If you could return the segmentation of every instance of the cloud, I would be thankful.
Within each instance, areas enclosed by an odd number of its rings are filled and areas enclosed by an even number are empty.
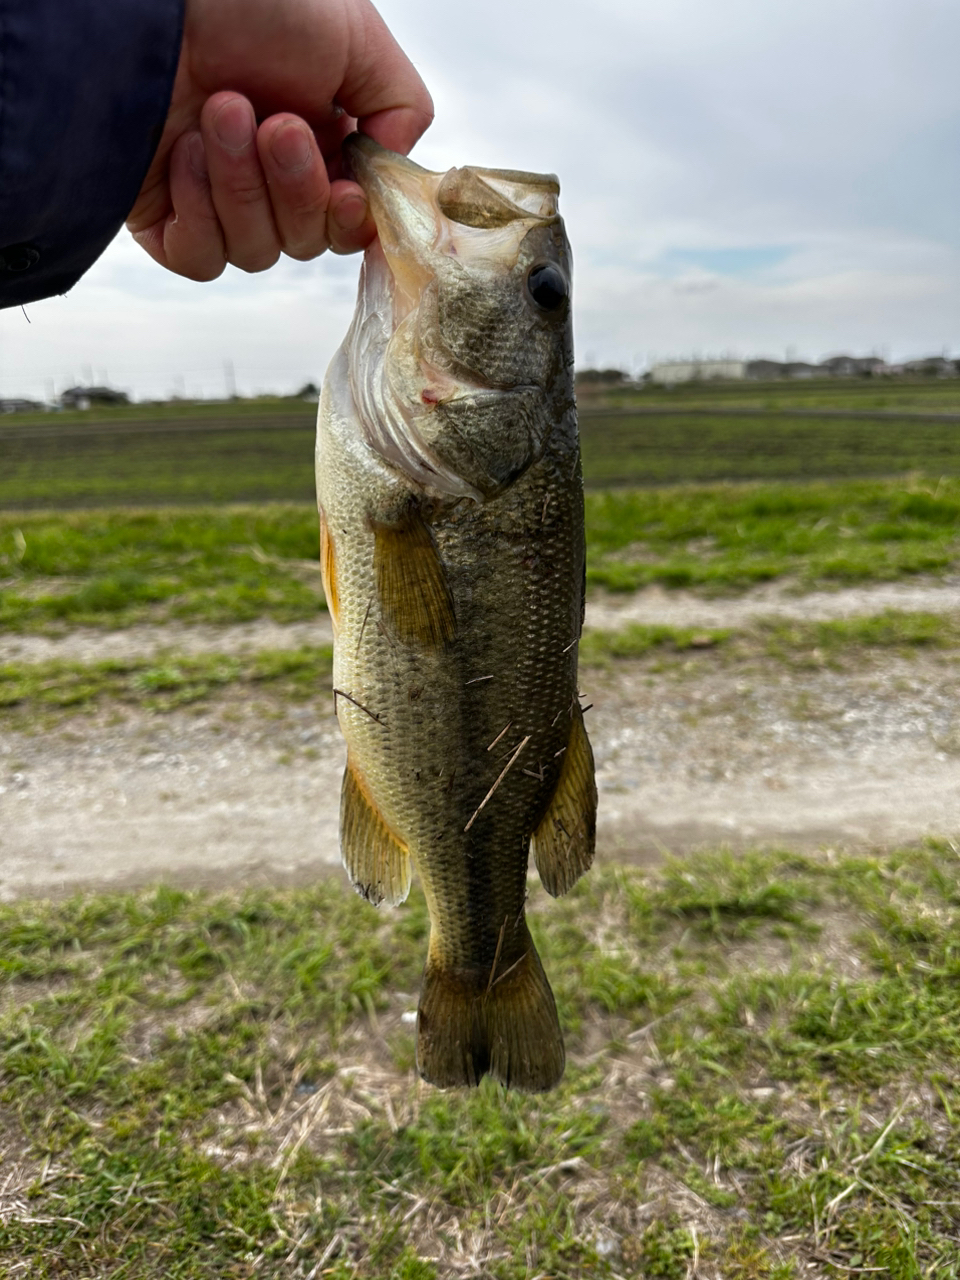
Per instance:
[[[669,5],[645,0],[554,0],[548,11],[532,0],[468,0],[454,7],[431,0],[384,0],[380,9],[434,93],[438,118],[415,153],[422,164],[439,169],[466,163],[557,172],[575,258],[577,350],[600,363],[636,365],[650,357],[698,351],[778,354],[789,348],[811,357],[842,350],[908,356],[960,345],[957,300],[960,277],[960,83],[953,64],[960,41],[960,7],[952,0],[811,0],[799,7],[764,0],[673,0]],[[19,311],[0,313],[0,393],[37,392],[87,365],[142,393],[166,393],[178,377],[211,395],[224,387],[223,361],[233,360],[240,389],[290,388],[322,371],[348,325],[356,281],[357,261],[326,258],[308,265],[286,262],[260,277],[230,271],[214,285],[195,286],[162,273],[122,235],[71,295],[31,307],[29,328]]]

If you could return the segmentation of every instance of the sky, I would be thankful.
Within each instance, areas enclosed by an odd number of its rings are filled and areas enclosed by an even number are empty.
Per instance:
[[[955,0],[702,0],[499,0],[384,0],[379,9],[433,93],[437,120],[413,153],[419,163],[438,170],[469,163],[556,173],[575,262],[574,308],[578,364],[640,371],[656,360],[697,355],[819,360],[835,353],[880,354],[893,361],[960,348],[960,9]],[[308,265],[286,260],[257,277],[230,268],[216,283],[194,284],[162,271],[123,233],[68,296],[0,313],[0,395],[49,396],[78,381],[110,382],[139,398],[170,395],[222,397],[235,383],[240,393],[291,392],[308,380],[319,381],[353,313],[359,259],[326,256]]]

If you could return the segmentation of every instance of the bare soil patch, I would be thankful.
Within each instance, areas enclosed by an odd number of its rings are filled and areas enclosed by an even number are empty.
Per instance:
[[[655,585],[633,593],[616,594],[599,592],[592,594],[587,604],[586,625],[590,628],[614,630],[632,623],[681,627],[738,628],[761,616],[816,621],[879,613],[889,609],[943,614],[960,612],[960,579],[947,581],[899,582],[800,594],[783,582],[759,588],[739,596],[706,598],[688,591],[669,591]],[[137,625],[112,631],[82,627],[59,636],[0,632],[0,662],[97,661],[150,657],[163,652],[237,654],[266,649],[293,649],[332,642],[330,616],[322,611],[312,620],[283,625],[268,618],[225,626],[193,625],[175,622]]]
[[[660,671],[653,663],[618,663],[610,670],[585,672],[600,794],[599,856],[642,863],[705,845],[810,847],[882,846],[960,832],[960,669],[951,657],[926,652],[907,657],[888,655],[851,674],[824,669],[792,670],[764,662],[750,668],[675,663]],[[136,885],[165,879],[184,885],[305,882],[338,865],[339,793],[344,751],[328,693],[300,706],[237,689],[203,708],[155,715],[133,707],[78,716],[44,732],[0,731],[0,897],[69,892],[82,887]]]

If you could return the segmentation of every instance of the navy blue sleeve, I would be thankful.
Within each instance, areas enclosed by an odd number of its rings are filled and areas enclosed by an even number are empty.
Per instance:
[[[0,0],[0,308],[66,292],[106,248],[133,206],[160,139],[169,104],[181,43],[184,0]]]

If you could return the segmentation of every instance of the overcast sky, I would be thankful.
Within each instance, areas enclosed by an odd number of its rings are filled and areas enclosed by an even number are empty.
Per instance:
[[[902,358],[960,348],[960,10],[957,0],[747,0],[459,0],[385,0],[380,10],[435,95],[436,122],[413,155],[436,170],[466,163],[556,172],[576,262],[575,304],[578,362],[638,369],[655,359],[697,353],[818,359],[842,351]],[[79,380],[109,381],[138,395],[223,395],[230,361],[241,392],[286,391],[321,376],[351,314],[359,260],[327,256],[310,265],[284,261],[262,276],[247,276],[230,268],[218,282],[197,286],[161,271],[123,233],[69,296],[19,310],[0,312],[0,394],[44,395]]]

